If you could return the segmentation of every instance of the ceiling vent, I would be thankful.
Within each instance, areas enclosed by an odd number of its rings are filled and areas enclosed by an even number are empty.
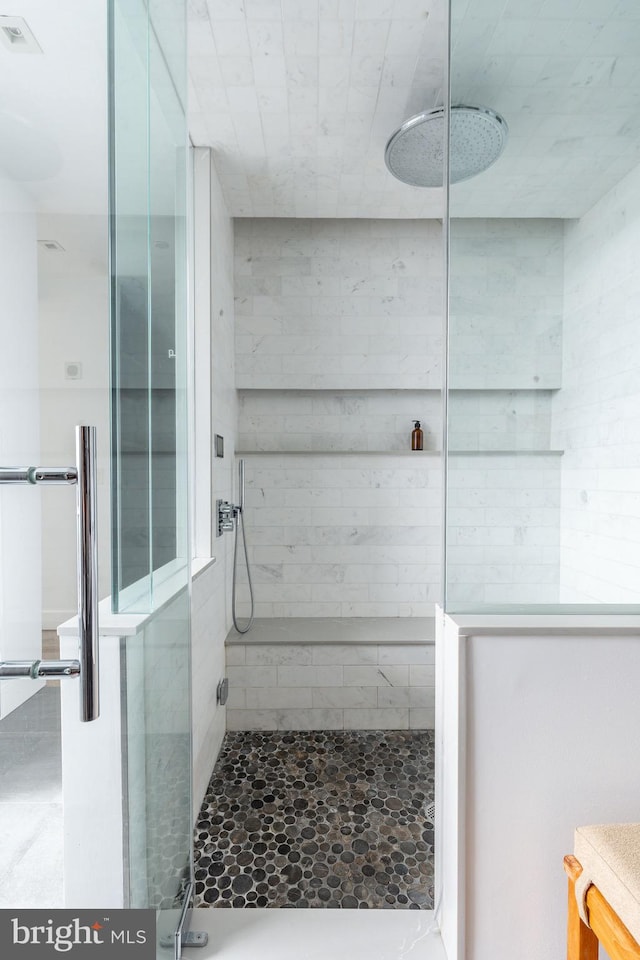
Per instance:
[[[64,252],[65,248],[58,242],[54,240],[41,240],[37,242],[41,248],[53,252]]]
[[[16,53],[41,53],[43,52],[35,37],[24,19],[20,17],[0,16],[0,39],[6,48]]]

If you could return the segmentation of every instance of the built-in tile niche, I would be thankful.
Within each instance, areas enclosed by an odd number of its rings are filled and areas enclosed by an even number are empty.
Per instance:
[[[424,450],[436,451],[441,446],[441,404],[439,391],[399,390],[239,390],[238,448],[243,451],[352,452],[402,453],[411,452],[411,434],[416,418],[421,421],[424,432]]]

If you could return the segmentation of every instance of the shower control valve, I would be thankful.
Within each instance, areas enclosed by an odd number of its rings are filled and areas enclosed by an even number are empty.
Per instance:
[[[220,537],[225,532],[233,531],[234,527],[234,509],[233,505],[226,501],[220,499],[216,501],[217,529],[217,536]]]

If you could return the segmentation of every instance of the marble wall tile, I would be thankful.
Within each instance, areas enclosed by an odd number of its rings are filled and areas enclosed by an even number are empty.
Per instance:
[[[343,712],[339,710],[327,709],[313,709],[303,710],[293,708],[254,710],[228,710],[228,730],[315,730],[344,729]]]
[[[451,228],[451,330],[450,378],[453,389],[532,389],[557,388],[562,384],[562,347],[561,343],[563,298],[562,254],[563,224],[561,220],[538,221],[534,226],[530,220],[453,220]]]
[[[401,708],[378,709],[372,710],[365,708],[361,709],[344,709],[344,729],[409,729],[409,710]]]
[[[247,665],[309,665],[313,663],[313,649],[310,645],[284,644],[272,645],[250,644],[245,647]],[[232,650],[234,645],[230,645],[228,649]]]
[[[193,791],[194,813],[198,810],[218,754],[226,728],[226,708],[216,704],[216,685],[225,674],[225,639],[231,625],[230,604],[231,541],[223,539],[216,542],[217,563],[203,572],[193,581],[191,623],[193,729]],[[211,360],[212,406],[212,431],[225,437],[225,458],[213,460],[211,498],[231,499],[235,474],[234,450],[237,425],[237,406],[234,369],[234,223],[227,210],[216,171],[211,166],[210,180],[211,236],[216,238],[211,248],[211,312],[212,338],[215,345]],[[244,654],[238,649],[231,656],[239,657]],[[199,402],[207,402],[207,398],[198,397]],[[242,699],[241,691],[233,695]]]
[[[245,284],[236,292],[240,446],[247,451],[274,451],[274,456],[248,456],[248,526],[256,535],[248,550],[256,567],[257,597],[263,615],[400,617],[426,614],[440,597],[440,463],[424,456],[412,463],[406,456],[413,418],[423,421],[427,449],[435,451],[439,443],[440,401],[437,391],[441,350],[440,234],[438,225],[424,221],[244,221],[236,226],[236,264]],[[552,391],[560,385],[561,355],[559,338],[563,290],[561,225],[553,221],[455,221],[452,287],[452,380],[450,446],[461,451],[518,451],[518,457],[459,458],[451,463],[451,546],[485,547],[489,553],[451,565],[452,599],[486,602],[502,588],[502,602],[553,600],[559,553],[551,554],[559,517],[560,465],[557,458],[544,463],[523,456],[523,451],[550,449]],[[488,562],[491,548],[503,547],[501,558]],[[325,451],[353,451],[349,459]],[[488,572],[486,591],[482,588],[483,569]],[[246,613],[246,591],[240,595]]]
[[[349,665],[376,664],[378,657],[377,648],[370,644],[351,644],[316,644],[312,646],[313,656],[313,662],[317,664],[336,664]]]
[[[616,185],[581,220],[565,223],[565,295],[563,388],[553,399],[553,441],[565,449],[562,472],[562,526],[560,547],[561,573],[560,596],[561,602],[631,604],[640,602],[639,561],[637,547],[640,525],[638,490],[640,454],[640,378],[638,374],[638,327],[640,319],[640,283],[636,254],[640,230],[640,172],[636,169]]]
[[[237,342],[237,386],[256,388],[397,388],[399,383],[412,388],[440,387],[440,318],[442,265],[441,228],[437,221],[422,220],[418,230],[411,221],[367,221],[365,235],[359,220],[326,220],[322,223],[324,247],[309,245],[301,253],[299,227],[297,222],[265,219],[238,221],[236,250],[237,274],[243,278],[236,292],[237,327],[243,331]],[[390,336],[388,316],[400,317],[408,321],[395,336]],[[295,323],[279,330],[274,318],[293,317]],[[254,323],[256,316],[264,318],[264,325]],[[326,325],[324,318],[333,318],[337,322]],[[243,334],[250,328],[250,340]]]
[[[246,515],[249,556],[253,567],[258,570],[256,597],[261,604],[274,604],[267,615],[301,616],[407,616],[431,613],[439,592],[439,537],[440,464],[437,458],[421,457],[419,469],[405,455],[328,458],[303,454],[275,457],[246,454],[247,511]],[[240,610],[244,616],[248,612],[246,586],[239,585]]]
[[[449,549],[448,582],[449,598],[453,601],[487,603],[492,602],[557,603],[560,572],[561,475],[563,458],[555,453],[532,455],[522,453],[514,456],[506,454],[469,455],[465,453],[451,457],[449,472],[450,511],[448,533]]]
[[[293,687],[277,686],[279,687],[249,688],[246,692],[246,709],[253,709],[308,708],[316,705],[313,701],[311,687]]]
[[[324,708],[375,708],[378,704],[376,690],[372,687],[326,687],[324,688],[315,688],[312,692],[313,706]]]
[[[234,687],[229,688],[227,703],[227,710],[232,709],[242,709],[246,708],[246,688]]]
[[[316,687],[341,686],[343,682],[343,667],[337,664],[329,666],[278,666],[277,671],[277,682],[279,686],[299,686]]]
[[[378,661],[379,665],[394,664],[435,664],[435,644],[393,644],[378,646]]]
[[[435,686],[435,666],[427,665],[409,665],[409,684],[412,686]]]
[[[241,666],[246,664],[246,652],[247,648],[246,645],[232,644],[226,646],[226,662],[227,666]]]
[[[405,686],[409,684],[409,667],[384,665],[385,666],[344,666],[344,686],[382,686],[386,687]]]
[[[435,684],[428,686],[413,686],[409,687],[409,704],[411,709],[420,709],[433,711],[435,706]]]
[[[395,643],[330,644],[315,641],[306,645],[319,665],[281,664],[280,650],[295,645],[281,644],[231,644],[228,650],[241,646],[246,648],[245,660],[252,659],[249,651],[252,647],[262,649],[261,665],[229,667],[230,695],[227,713],[231,729],[322,729],[321,724],[331,712],[331,729],[356,728],[360,725],[365,729],[407,728],[409,721],[409,710],[416,711],[413,725],[433,728],[435,716],[433,665],[422,663],[416,664],[376,664],[377,659],[392,660],[395,646],[400,660],[409,646]],[[423,648],[417,644],[414,649],[419,652]]]
[[[277,684],[277,666],[253,666],[231,666],[227,667],[227,675],[229,680],[230,686],[243,687],[275,687]]]
[[[409,687],[387,687],[377,687],[377,707],[381,709],[392,708],[401,708],[408,707],[410,702]]]
[[[409,710],[409,725],[410,729],[429,729],[433,721],[433,715],[431,710],[419,709],[412,709]]]

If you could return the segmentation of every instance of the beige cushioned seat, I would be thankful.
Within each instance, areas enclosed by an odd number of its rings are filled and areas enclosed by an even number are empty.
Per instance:
[[[590,881],[596,886],[634,938],[640,943],[640,823],[581,826],[575,830],[575,856],[582,866],[584,882],[581,887],[584,894]]]

